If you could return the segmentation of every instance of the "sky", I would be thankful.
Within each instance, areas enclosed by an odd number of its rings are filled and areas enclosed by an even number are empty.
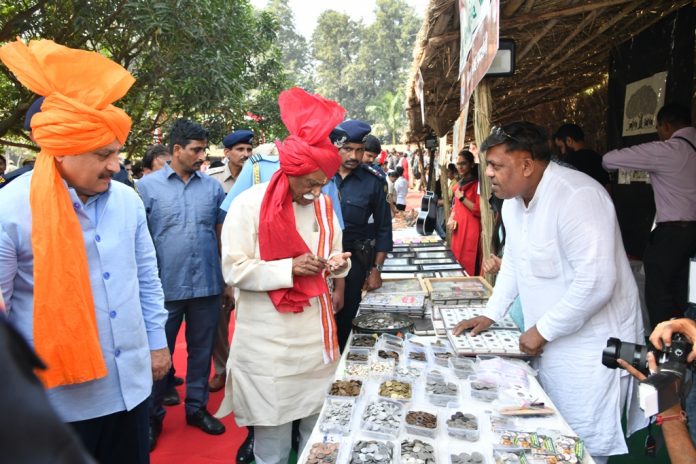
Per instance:
[[[330,9],[349,14],[353,20],[362,20],[366,24],[372,23],[374,19],[375,0],[289,0],[289,5],[293,11],[297,32],[303,35],[309,40],[316,25],[317,19],[320,13],[326,10]],[[424,16],[429,0],[406,0],[420,18]],[[258,8],[263,8],[267,5],[267,0],[251,0],[251,3]]]

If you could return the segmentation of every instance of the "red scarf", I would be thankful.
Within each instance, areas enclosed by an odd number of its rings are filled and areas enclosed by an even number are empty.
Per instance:
[[[312,95],[296,87],[280,93],[279,100],[281,117],[290,134],[283,143],[277,143],[280,161],[280,168],[271,178],[261,206],[258,236],[261,260],[270,261],[296,257],[311,252],[305,242],[297,231],[288,176],[302,176],[320,170],[329,178],[333,177],[341,163],[341,159],[337,149],[329,140],[329,134],[343,119],[346,111],[337,103],[317,95]],[[294,276],[292,287],[270,291],[269,295],[278,312],[302,312],[305,306],[309,306],[311,298],[322,295],[328,291],[325,278],[322,273],[314,276]]]

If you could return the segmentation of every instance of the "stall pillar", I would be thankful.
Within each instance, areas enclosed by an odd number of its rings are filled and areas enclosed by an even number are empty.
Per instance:
[[[486,164],[486,153],[480,150],[479,157],[480,206],[481,212],[481,244],[482,258],[485,259],[491,254],[492,242],[493,216],[488,199],[489,200],[491,193],[491,187],[490,180],[485,176]],[[490,132],[491,126],[492,104],[491,90],[487,80],[483,79],[478,85],[474,92],[474,131],[477,144],[479,148]],[[489,283],[493,284],[495,276],[488,274],[483,276]]]

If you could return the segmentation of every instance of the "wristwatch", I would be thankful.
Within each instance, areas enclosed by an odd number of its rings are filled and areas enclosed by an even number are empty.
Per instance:
[[[383,266],[383,264],[374,264],[374,266],[373,267],[377,269],[380,272],[382,272]]]

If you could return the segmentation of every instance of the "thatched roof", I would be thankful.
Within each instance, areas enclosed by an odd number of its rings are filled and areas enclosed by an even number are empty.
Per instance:
[[[517,48],[517,69],[513,77],[493,79],[493,119],[499,123],[522,118],[526,111],[548,102],[575,95],[606,83],[610,49],[626,41],[670,14],[692,2],[686,0],[501,0],[500,38],[514,38]],[[411,140],[421,140],[428,130],[421,123],[420,105],[415,94],[416,72],[421,71],[424,83],[426,123],[439,137],[449,132],[460,113],[459,54],[459,19],[458,0],[431,0],[416,42],[412,72],[407,91],[408,99],[407,107]]]

